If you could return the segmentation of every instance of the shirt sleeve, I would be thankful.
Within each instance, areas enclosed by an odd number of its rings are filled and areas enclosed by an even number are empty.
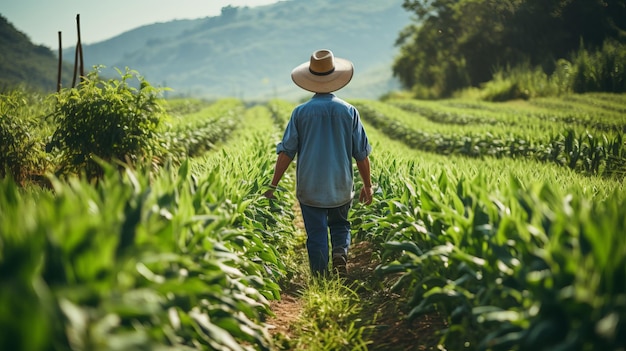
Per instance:
[[[299,138],[298,133],[293,115],[288,124],[286,128],[281,142],[277,145],[276,149],[276,153],[279,154],[284,151],[292,160],[294,158],[299,148]]]
[[[353,156],[357,161],[361,161],[367,157],[371,153],[372,149],[367,136],[364,128],[361,122],[360,117],[358,110],[355,107],[353,111],[354,117],[354,121],[352,139],[353,143],[352,148],[353,152]]]

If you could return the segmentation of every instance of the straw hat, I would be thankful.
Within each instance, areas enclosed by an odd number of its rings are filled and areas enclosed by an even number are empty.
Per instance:
[[[291,77],[295,84],[306,90],[317,93],[329,93],[340,89],[349,83],[353,75],[353,63],[345,59],[334,57],[333,53],[329,50],[317,50],[311,56],[310,61],[301,64],[292,70]]]

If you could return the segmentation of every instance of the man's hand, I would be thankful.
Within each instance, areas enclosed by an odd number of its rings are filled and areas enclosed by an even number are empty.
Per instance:
[[[372,187],[363,187],[361,190],[360,194],[359,199],[360,202],[365,204],[368,205],[372,203],[373,194],[374,192]]]

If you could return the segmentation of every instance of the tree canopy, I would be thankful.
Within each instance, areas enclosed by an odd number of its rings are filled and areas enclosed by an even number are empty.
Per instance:
[[[626,43],[626,0],[405,0],[402,7],[416,14],[416,22],[401,32],[396,43],[401,49],[394,63],[393,72],[405,88],[428,90],[432,96],[447,96],[456,90],[471,86],[477,86],[491,79],[495,69],[525,64],[540,66],[547,72],[553,71],[556,59],[565,57],[581,48],[590,49],[600,48],[607,39]]]

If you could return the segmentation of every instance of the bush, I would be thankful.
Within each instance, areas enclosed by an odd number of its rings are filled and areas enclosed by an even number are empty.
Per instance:
[[[604,44],[601,51],[591,52],[581,49],[573,56],[572,60],[576,69],[573,81],[573,89],[575,93],[592,92],[616,92],[614,93],[626,92],[626,45],[611,41],[604,42]]]
[[[0,95],[0,177],[11,176],[16,182],[21,183],[27,179],[30,174],[40,172],[44,168],[43,141],[36,129],[38,128],[33,109],[34,104],[40,106],[40,102],[36,103],[32,100],[38,99],[37,95],[28,94],[22,90],[15,90],[4,94]]]
[[[60,173],[81,171],[90,177],[98,176],[101,172],[100,167],[94,160],[95,156],[108,162],[118,160],[133,164],[145,160],[157,151],[158,145],[155,136],[165,110],[159,97],[160,89],[154,88],[134,71],[127,70],[124,74],[118,70],[122,80],[111,79],[107,81],[100,80],[97,69],[87,75],[77,88],[63,90],[57,94],[57,102],[54,114],[58,127],[53,136],[51,146],[61,151]],[[139,84],[139,89],[128,84],[131,78],[136,78]]]
[[[481,99],[489,101],[503,101],[517,99],[529,99],[538,97],[559,96],[572,92],[572,87],[573,73],[575,69],[572,63],[564,59],[559,59],[555,64],[555,70],[550,74],[545,73],[541,67],[537,67],[533,68],[528,64],[517,66],[511,69],[495,72],[493,80],[485,84]]]
[[[518,99],[528,99],[536,97],[559,96],[570,93],[599,92],[613,92],[617,93],[626,92],[626,45],[610,41],[606,41],[600,51],[591,52],[582,48],[576,53],[571,56],[570,60],[560,59],[555,62],[555,70],[549,74],[540,67],[532,67],[528,64],[496,70],[492,80],[482,85],[481,89],[473,88],[465,89],[455,94],[456,96],[477,98],[488,101],[504,101]]]

